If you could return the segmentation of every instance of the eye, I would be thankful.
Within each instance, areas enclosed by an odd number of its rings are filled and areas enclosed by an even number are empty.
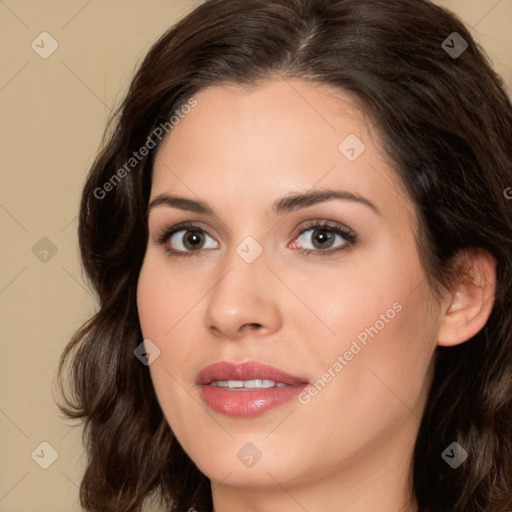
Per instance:
[[[292,243],[293,248],[297,248],[304,254],[326,255],[346,249],[356,243],[357,236],[354,232],[340,225],[331,223],[324,221],[312,221],[302,229],[296,240],[303,244],[310,244],[310,248],[298,248],[296,242]]]
[[[345,250],[356,244],[357,236],[353,231],[338,224],[325,221],[310,221],[300,232],[290,247],[297,250],[301,253],[326,256],[339,251]],[[160,245],[164,245],[166,250],[171,256],[188,257],[201,254],[202,250],[213,249],[218,246],[214,239],[202,228],[195,224],[186,222],[166,229],[155,241]],[[307,240],[312,240],[313,248],[302,248],[302,244],[312,243]],[[207,239],[211,239],[210,245],[204,243]]]
[[[204,249],[211,249],[216,247],[216,243],[210,235],[202,228],[192,223],[183,223],[165,230],[157,239],[157,243],[161,245],[165,245],[165,250],[171,254],[177,256],[190,256]],[[213,241],[213,245],[205,245],[205,237]]]

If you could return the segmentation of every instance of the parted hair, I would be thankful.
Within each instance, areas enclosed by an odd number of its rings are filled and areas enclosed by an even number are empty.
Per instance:
[[[201,90],[216,84],[252,85],[276,77],[286,80],[294,78],[329,86],[350,96],[377,129],[383,150],[417,210],[420,228],[418,250],[433,291],[450,285],[455,257],[467,248],[480,247],[491,253],[497,261],[497,284],[494,304],[487,323],[471,340],[454,347],[437,347],[433,363],[433,380],[417,438],[411,470],[413,489],[420,512],[504,512],[512,510],[512,199],[512,106],[502,81],[483,50],[457,16],[426,0],[207,0],[165,33],[152,47],[136,71],[123,102],[110,119],[101,148],[88,174],[81,198],[78,233],[83,269],[98,298],[98,311],[73,336],[62,355],[58,374],[63,396],[59,405],[66,417],[82,420],[87,463],[80,487],[80,502],[87,512],[137,512],[153,499],[172,512],[212,512],[211,484],[179,445],[159,406],[148,368],[133,355],[142,338],[136,302],[137,282],[148,239],[147,214],[153,162],[160,142],[105,193],[97,194],[147,140],[150,135]],[[455,470],[440,455],[454,441],[467,451],[468,459]],[[461,37],[468,46],[459,56],[448,50],[460,48]]]

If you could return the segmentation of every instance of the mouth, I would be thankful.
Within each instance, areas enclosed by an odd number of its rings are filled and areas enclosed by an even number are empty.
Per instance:
[[[239,380],[216,380],[211,382],[210,385],[215,386],[226,388],[233,390],[237,390],[242,391],[252,389],[267,389],[275,387],[289,387],[289,385],[281,382],[276,382],[272,380],[264,379],[254,379],[245,381]]]
[[[199,372],[196,383],[201,389],[201,398],[214,411],[230,416],[243,417],[259,415],[270,409],[284,404],[294,399],[309,384],[305,378],[294,376],[275,367],[250,361],[236,364],[227,362],[218,362],[208,366]]]

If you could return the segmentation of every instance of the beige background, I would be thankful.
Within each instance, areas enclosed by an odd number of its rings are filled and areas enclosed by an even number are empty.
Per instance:
[[[69,337],[94,312],[94,301],[81,276],[77,247],[77,207],[84,178],[97,150],[109,112],[119,102],[136,65],[158,36],[200,1],[190,0],[123,1],[119,0],[43,1],[6,0],[0,4],[2,42],[0,46],[1,166],[0,218],[3,250],[0,273],[1,333],[0,371],[2,378],[0,397],[0,512],[70,512],[79,510],[77,489],[83,465],[80,428],[74,428],[60,417],[52,396],[58,358]],[[510,88],[512,81],[512,0],[438,0],[440,4],[451,8],[471,27],[474,35],[485,47]],[[49,32],[60,46],[48,59],[42,59],[31,47],[31,43],[44,31]],[[41,468],[31,457],[41,462],[49,461],[50,451],[42,442],[50,443],[59,456],[48,469]],[[40,252],[50,247],[43,237],[48,238],[57,250],[56,254]]]

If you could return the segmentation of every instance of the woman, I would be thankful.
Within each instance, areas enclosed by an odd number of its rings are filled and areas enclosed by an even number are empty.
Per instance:
[[[160,38],[140,66],[105,145],[92,168],[82,196],[79,236],[84,268],[99,297],[100,311],[76,333],[63,355],[60,371],[69,360],[72,391],[63,409],[69,417],[85,419],[88,463],[79,494],[87,511],[137,511],[153,498],[170,511],[299,511],[504,512],[512,508],[512,204],[506,191],[512,184],[512,107],[501,80],[463,24],[447,11],[424,0],[208,0]]]

